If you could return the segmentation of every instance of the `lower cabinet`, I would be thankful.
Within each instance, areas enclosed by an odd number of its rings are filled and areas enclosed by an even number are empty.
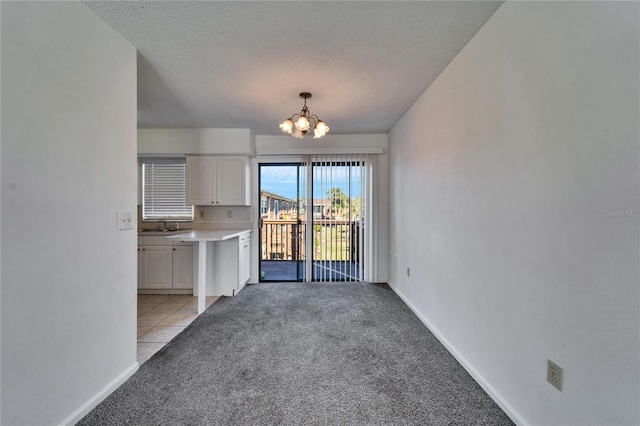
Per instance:
[[[239,288],[244,287],[250,278],[250,233],[245,236],[240,237],[239,248]]]
[[[143,278],[143,252],[141,244],[141,238],[139,238],[137,250],[138,254],[137,265],[137,286],[138,288],[142,288]]]
[[[139,237],[138,254],[138,289],[193,289],[193,250],[192,243],[175,242],[171,245],[164,237],[147,236]]]
[[[172,248],[170,244],[169,246],[142,246],[142,284],[141,288],[146,289],[163,289],[172,288],[173,279],[172,270]]]
[[[173,266],[172,276],[173,278],[173,288],[188,289],[193,289],[193,248],[192,244],[181,243],[177,246],[175,242],[172,248],[173,252],[173,258],[172,256]]]
[[[229,296],[233,296],[239,292],[246,284],[250,278],[250,230],[236,238],[215,242],[211,263],[213,265],[212,278],[212,287],[207,289],[208,294]]]

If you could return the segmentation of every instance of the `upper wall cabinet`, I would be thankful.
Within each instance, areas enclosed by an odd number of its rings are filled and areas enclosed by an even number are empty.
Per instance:
[[[194,205],[239,206],[250,206],[250,163],[248,157],[238,156],[187,156],[186,160],[187,170],[187,203]]]

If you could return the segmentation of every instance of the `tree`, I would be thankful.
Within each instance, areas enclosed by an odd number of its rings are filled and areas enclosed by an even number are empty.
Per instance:
[[[364,216],[362,201],[361,197],[357,196],[359,197],[352,198],[351,201],[351,210],[352,220],[356,220],[359,219]]]
[[[328,191],[328,195],[330,200],[331,212],[336,213],[340,212],[341,213],[348,204],[347,195],[343,192],[341,188],[334,187]]]

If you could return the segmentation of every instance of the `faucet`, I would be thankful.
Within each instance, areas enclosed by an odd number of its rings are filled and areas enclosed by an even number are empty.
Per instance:
[[[163,226],[162,227],[162,231],[164,232],[178,230],[179,228],[179,226],[176,222],[175,226],[167,226],[167,221],[162,221]]]

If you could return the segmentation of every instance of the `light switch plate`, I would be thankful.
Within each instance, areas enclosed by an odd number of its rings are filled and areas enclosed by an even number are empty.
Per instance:
[[[118,212],[118,230],[126,230],[133,229],[134,225],[133,212],[129,211],[122,211]]]

